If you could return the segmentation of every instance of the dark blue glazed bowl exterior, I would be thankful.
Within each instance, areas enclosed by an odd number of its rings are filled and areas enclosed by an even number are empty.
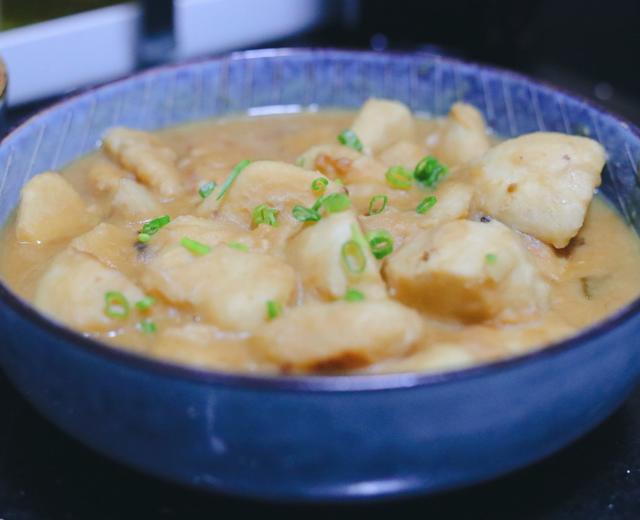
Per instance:
[[[150,474],[201,488],[275,500],[329,500],[427,493],[489,479],[552,453],[599,423],[623,401],[636,382],[640,366],[640,302],[635,301],[604,322],[544,350],[502,362],[444,374],[329,377],[260,377],[203,372],[149,360],[105,346],[46,320],[0,284],[1,363],[10,379],[38,410],[65,431],[101,453]],[[95,148],[104,129],[116,124],[151,129],[234,112],[262,112],[323,107],[356,107],[370,96],[392,97],[408,104],[414,111],[442,115],[455,100],[464,99],[479,107],[496,133],[511,136],[540,129],[591,134],[607,148],[609,159],[602,190],[632,226],[639,228],[640,190],[635,167],[640,157],[640,137],[633,127],[585,102],[515,74],[426,54],[385,54],[328,50],[273,50],[234,54],[223,58],[155,70],[79,95],[39,114],[9,135],[0,145],[0,220],[5,220],[16,205],[24,182],[39,171],[54,169]]]

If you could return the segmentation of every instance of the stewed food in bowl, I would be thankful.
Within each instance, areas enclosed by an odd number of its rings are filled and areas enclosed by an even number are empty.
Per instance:
[[[207,120],[152,133],[118,126],[104,133],[100,150],[57,171],[41,172],[24,185],[17,213],[3,231],[0,272],[14,290],[47,316],[77,331],[123,349],[182,364],[220,371],[271,373],[362,373],[439,371],[470,366],[527,352],[571,335],[612,313],[640,294],[640,240],[613,209],[596,192],[607,157],[602,146],[590,137],[540,131],[505,140],[491,133],[477,108],[456,102],[444,118],[416,116],[400,101],[370,98],[357,113],[339,110]]]

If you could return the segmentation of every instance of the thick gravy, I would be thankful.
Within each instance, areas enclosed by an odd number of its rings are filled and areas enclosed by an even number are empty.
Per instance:
[[[535,134],[498,143],[488,135],[479,112],[467,105],[455,104],[449,116],[435,121],[411,117],[401,104],[373,99],[359,113],[325,112],[211,120],[150,134],[124,129],[111,130],[105,137],[102,149],[67,166],[60,172],[37,176],[25,187],[19,213],[5,227],[0,248],[0,274],[19,295],[56,320],[104,342],[153,357],[217,370],[280,373],[303,372],[328,373],[444,370],[499,359],[532,350],[571,335],[615,311],[640,293],[640,240],[599,195],[591,200],[605,156],[600,146],[591,140],[558,134]]]

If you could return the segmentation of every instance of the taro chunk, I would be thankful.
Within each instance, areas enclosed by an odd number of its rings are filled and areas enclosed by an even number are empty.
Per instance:
[[[115,213],[120,216],[129,221],[140,221],[158,216],[162,212],[162,208],[150,192],[142,185],[131,179],[124,178],[119,180],[119,184],[112,200],[112,207]]]
[[[306,169],[314,169],[331,179],[339,179],[347,184],[367,182],[384,183],[384,175],[387,169],[386,165],[372,157],[363,155],[353,149],[335,144],[337,145],[320,145],[312,147],[299,157],[299,164]]]
[[[490,320],[502,322],[515,322],[526,318],[548,307],[549,287],[541,276],[522,242],[512,230],[497,221],[486,223],[458,220],[422,232],[400,249],[386,264],[384,270],[385,278],[398,299],[408,305],[437,316],[471,322]]]
[[[103,143],[105,151],[125,168],[133,172],[140,181],[155,190],[163,196],[168,197],[176,196],[181,190],[180,175],[176,165],[176,155],[174,151],[165,145],[154,135],[145,132],[118,127],[109,130],[104,136]]]
[[[105,266],[99,260],[70,248],[61,253],[53,262],[40,280],[36,290],[35,303],[37,308],[61,322],[85,332],[101,332],[117,329],[128,322],[127,318],[110,317],[105,312],[105,296],[107,292],[115,291],[123,294],[130,306],[145,295],[120,272]]]
[[[386,149],[379,155],[379,159],[386,165],[390,167],[398,165],[402,166],[412,171],[418,163],[426,154],[422,148],[416,144],[410,141],[399,141]]]
[[[341,251],[345,243],[354,239],[355,235],[363,236],[355,213],[345,211],[340,213],[332,214],[305,229],[292,240],[288,250],[288,259],[300,274],[305,285],[320,296],[329,299],[342,299],[349,287],[364,292],[366,298],[386,298],[386,290],[380,274],[378,264],[365,243],[361,249],[364,261],[362,272],[352,274],[344,267]]]
[[[223,333],[214,326],[194,323],[190,323],[186,325],[159,329],[157,340],[150,348],[149,354],[160,359],[172,361],[191,366],[202,368],[252,372],[274,370],[266,364],[257,364],[245,341]]]
[[[308,170],[316,170],[333,179],[343,177],[353,161],[361,157],[359,152],[349,147],[338,144],[323,144],[313,146],[300,155],[296,162],[299,166]]]
[[[183,215],[174,219],[159,232],[154,238],[152,246],[158,248],[173,244],[178,244],[183,237],[187,237],[210,246],[215,246],[219,244],[240,243],[244,245],[251,250],[258,249],[258,245],[247,231],[235,226],[223,223],[217,220],[208,219],[187,215]]]
[[[538,132],[508,140],[489,150],[481,160],[469,170],[470,176],[475,185],[478,209],[521,231],[559,248],[566,246],[582,227],[586,212],[596,188],[601,183],[601,172],[606,159],[603,147],[595,141],[584,137]]]
[[[85,204],[80,196],[65,178],[56,173],[48,172],[34,176],[24,187],[21,196],[21,202],[18,210],[16,228],[16,236],[19,241],[45,243],[77,235],[91,227],[95,221],[94,217],[88,212]]]
[[[405,357],[392,359],[383,361],[371,369],[372,373],[411,372],[440,372],[465,368],[479,362],[466,345],[450,343],[438,343],[436,342],[416,351]]]
[[[131,174],[121,168],[108,159],[102,159],[96,161],[90,168],[87,175],[88,182],[92,189],[98,192],[114,192],[118,187],[120,180],[124,178],[134,178]]]
[[[361,108],[351,127],[354,133],[358,136],[364,147],[364,151],[369,154],[376,154],[391,145],[401,140],[412,140],[414,133],[414,124],[411,112],[407,106],[399,102],[383,99],[370,98]]]
[[[197,256],[180,245],[167,247],[149,262],[141,280],[146,289],[160,293],[172,303],[190,305],[204,320],[228,330],[251,330],[267,319],[267,301],[274,300],[285,306],[292,298],[296,289],[295,273],[291,267],[274,257],[262,254],[244,252],[224,246],[215,247],[207,254]]]
[[[386,208],[383,212],[373,215],[360,217],[360,221],[367,232],[382,229],[386,230],[392,235],[395,250],[399,249],[402,245],[420,231],[451,220],[462,219],[468,217],[474,190],[469,185],[455,181],[449,181],[440,185],[434,193],[436,204],[421,215],[414,210],[406,211],[398,210],[392,206]]]
[[[136,261],[137,250],[134,246],[137,240],[137,233],[130,229],[119,227],[109,223],[103,222],[91,230],[71,240],[70,246],[77,251],[90,255],[108,267],[115,269],[130,277],[135,278],[139,265]]]
[[[251,340],[254,348],[269,360],[280,365],[285,371],[338,371],[358,368],[388,357],[404,355],[419,339],[423,330],[423,321],[416,312],[390,300],[376,301],[316,303],[286,310],[284,314],[259,328]]]
[[[451,180],[440,185],[435,193],[437,202],[424,216],[430,219],[441,221],[441,222],[464,218],[468,217],[473,197],[473,188],[464,183]]]
[[[477,109],[469,104],[458,102],[453,105],[447,118],[443,120],[440,134],[434,153],[446,164],[451,167],[478,159],[489,149],[490,144],[483,117]]]

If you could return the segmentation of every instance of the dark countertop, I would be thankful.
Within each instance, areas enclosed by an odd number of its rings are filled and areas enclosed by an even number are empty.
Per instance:
[[[611,417],[590,434],[554,456],[528,468],[489,483],[432,497],[356,506],[286,506],[257,503],[196,492],[144,476],[99,456],[59,431],[36,413],[17,393],[4,376],[0,374],[0,520],[95,520],[141,518],[168,519],[195,519],[247,514],[255,518],[270,513],[300,517],[315,513],[336,517],[358,513],[419,514],[425,518],[479,518],[610,519],[638,519],[640,515],[640,388],[636,389],[630,399]]]

